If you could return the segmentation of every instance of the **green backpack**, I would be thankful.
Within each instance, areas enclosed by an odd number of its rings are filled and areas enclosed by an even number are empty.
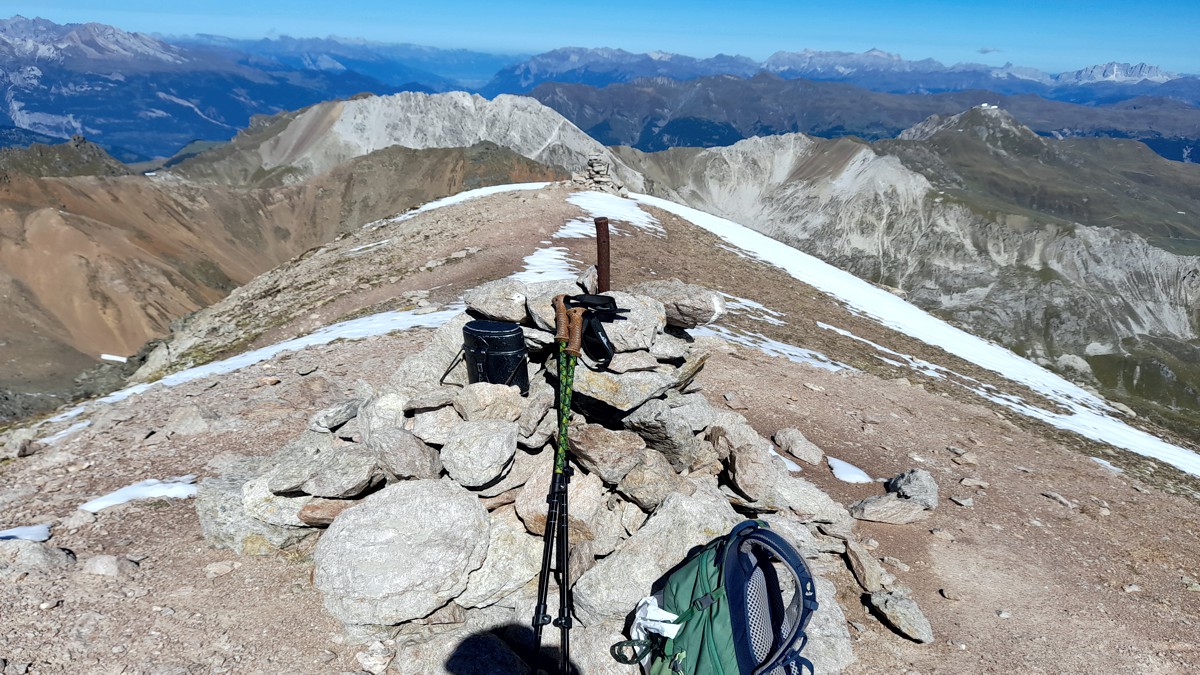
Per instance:
[[[808,568],[794,548],[762,521],[744,521],[727,534],[700,548],[667,575],[657,596],[661,608],[679,617],[671,622],[681,626],[673,639],[651,634],[649,640],[628,640],[612,646],[612,656],[621,663],[634,664],[649,656],[648,675],[802,675],[806,667],[811,673],[813,664],[799,654],[808,640],[804,630],[818,606],[813,580]],[[778,562],[794,577],[796,591],[786,608],[773,561]]]

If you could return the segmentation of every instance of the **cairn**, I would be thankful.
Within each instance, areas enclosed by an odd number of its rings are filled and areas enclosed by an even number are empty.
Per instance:
[[[482,285],[464,296],[468,309],[436,331],[423,350],[405,359],[388,384],[313,415],[307,430],[270,457],[244,459],[220,476],[201,481],[196,505],[208,544],[247,555],[312,554],[313,579],[327,610],[343,623],[350,641],[372,645],[361,655],[385,672],[392,660],[405,672],[435,672],[469,645],[499,672],[526,672],[517,655],[529,647],[553,459],[556,424],[553,296],[594,291],[594,274],[575,280],[525,284],[508,278]],[[711,405],[693,382],[720,339],[691,336],[687,330],[722,317],[724,304],[721,294],[677,281],[655,281],[611,294],[629,319],[606,325],[617,352],[607,370],[594,370],[584,357],[576,373],[570,439],[572,469],[569,564],[574,596],[573,660],[583,673],[634,673],[610,658],[608,646],[625,638],[625,619],[653,583],[695,548],[749,516],[763,518],[807,558],[814,572],[821,609],[812,620],[806,654],[822,672],[837,672],[853,660],[850,636],[832,584],[821,576],[847,567],[879,604],[922,617],[906,591],[853,536],[851,513],[811,483],[738,413]],[[528,396],[511,386],[468,382],[464,363],[456,363],[464,325],[475,317],[520,323],[530,355]]]
[[[623,196],[628,196],[628,190],[612,170],[611,164],[601,154],[593,154],[588,157],[585,174],[572,174],[572,180],[574,184]]]

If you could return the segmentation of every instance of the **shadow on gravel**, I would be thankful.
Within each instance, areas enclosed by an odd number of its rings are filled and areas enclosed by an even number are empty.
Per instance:
[[[446,671],[455,675],[538,675],[534,665],[527,663],[533,640],[533,630],[527,625],[507,624],[489,630],[469,635],[455,648],[443,666]],[[543,645],[540,654],[540,672],[549,675],[558,675],[559,649],[555,646]],[[571,675],[580,675],[579,667],[572,661],[569,671]],[[551,636],[544,632],[543,640]]]

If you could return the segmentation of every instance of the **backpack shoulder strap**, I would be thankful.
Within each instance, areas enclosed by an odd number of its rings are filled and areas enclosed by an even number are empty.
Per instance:
[[[779,535],[766,527],[761,527],[749,534],[746,539],[768,550],[784,564],[794,578],[796,591],[785,613],[791,620],[788,635],[778,643],[782,646],[767,657],[754,671],[754,675],[768,672],[782,664],[797,660],[811,669],[811,664],[798,655],[807,639],[803,632],[819,605],[816,599],[815,585],[807,566],[790,544]],[[798,639],[803,640],[799,648],[792,645]]]

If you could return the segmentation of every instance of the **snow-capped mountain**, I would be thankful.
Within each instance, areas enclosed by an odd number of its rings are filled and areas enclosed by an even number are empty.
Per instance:
[[[1116,83],[1138,83],[1145,82],[1162,83],[1177,79],[1179,75],[1167,72],[1156,66],[1140,63],[1132,65],[1128,63],[1109,62],[1105,64],[1094,65],[1080,70],[1061,73],[1054,77],[1055,82],[1061,84],[1083,84],[1103,82]]]
[[[98,62],[129,60],[166,64],[180,64],[190,60],[183,50],[141,33],[130,33],[112,26],[96,23],[60,25],[40,18],[30,19],[17,15],[10,19],[0,20],[0,61],[31,59],[40,64],[50,63],[59,64],[75,60]]]

